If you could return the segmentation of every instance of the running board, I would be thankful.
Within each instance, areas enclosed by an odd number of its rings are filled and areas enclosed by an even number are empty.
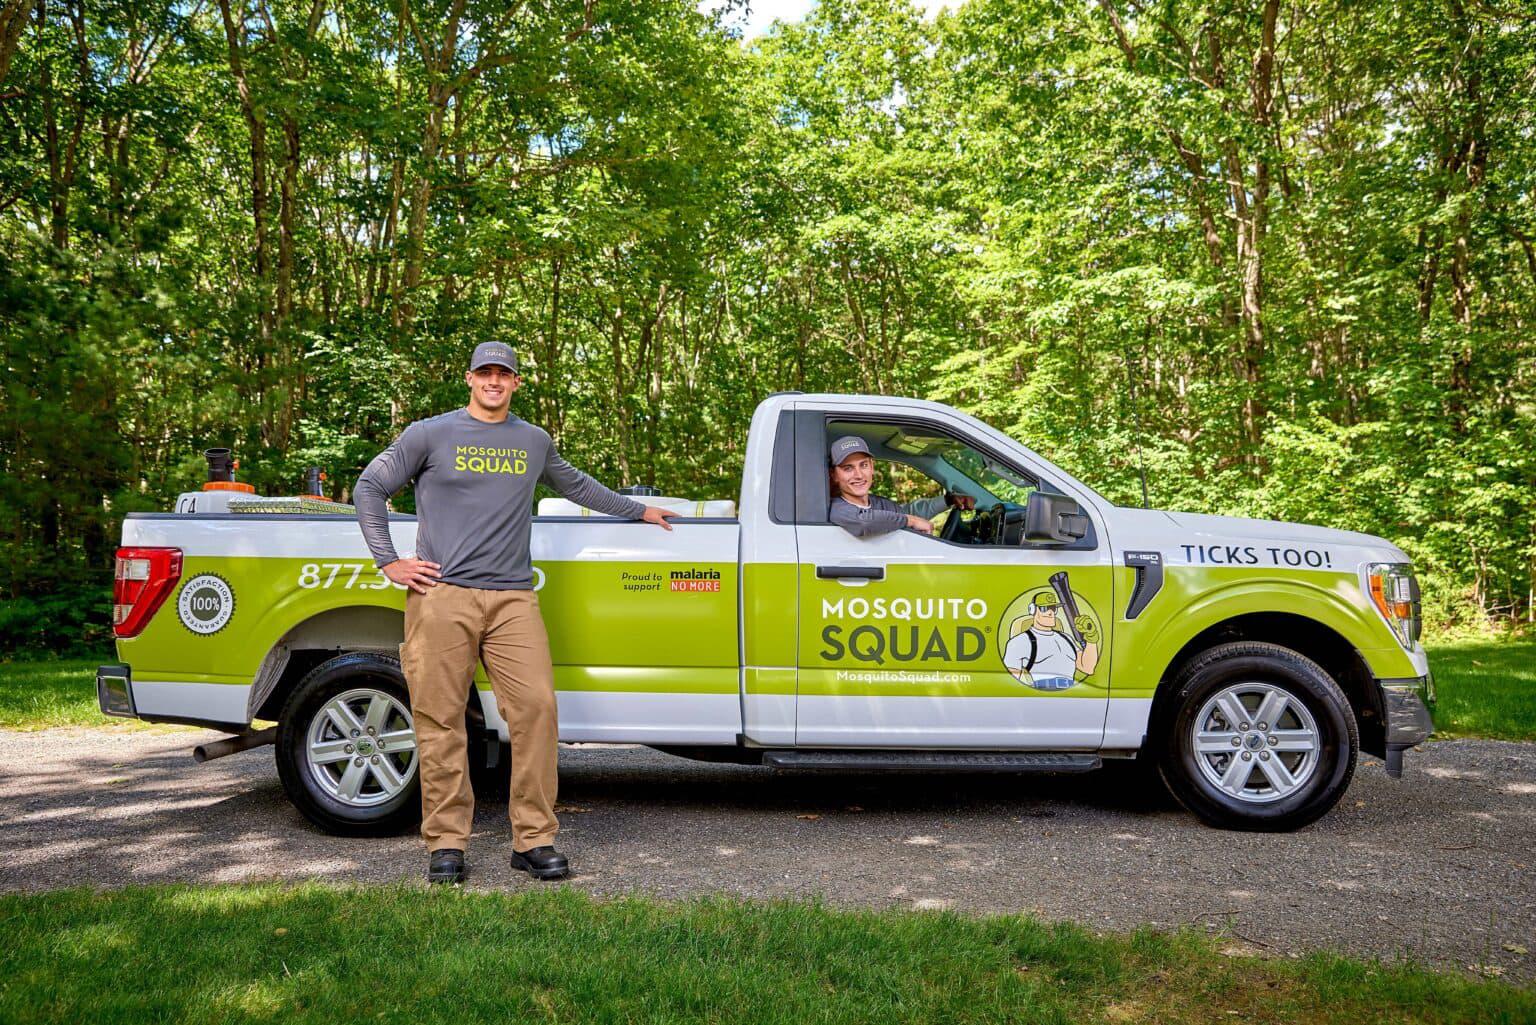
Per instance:
[[[1081,773],[1101,768],[1101,759],[1097,753],[1066,752],[902,751],[792,750],[764,752],[763,764],[780,769],[806,771],[834,771],[867,770],[909,772]]]

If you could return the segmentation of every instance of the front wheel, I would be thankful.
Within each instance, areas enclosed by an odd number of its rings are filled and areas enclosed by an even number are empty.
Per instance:
[[[304,816],[330,834],[350,836],[379,836],[403,833],[420,820],[418,754],[406,683],[397,659],[383,654],[360,652],[341,655],[317,666],[297,685],[282,709],[276,741],[276,758],[279,776],[291,801]]]
[[[1223,828],[1259,831],[1291,831],[1315,821],[1339,802],[1352,777],[1360,746],[1355,719],[1346,697],[1332,678],[1313,661],[1282,646],[1253,642],[1223,644],[1200,654],[1179,672],[1159,733],[1159,768],[1167,786],[1180,803],[1209,824]]]

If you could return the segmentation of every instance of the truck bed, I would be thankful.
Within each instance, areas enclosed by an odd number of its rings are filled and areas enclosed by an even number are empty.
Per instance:
[[[550,634],[563,740],[694,744],[733,743],[741,729],[738,594],[739,523],[733,518],[682,518],[670,533],[653,525],[599,517],[535,517],[530,540],[540,607]],[[310,644],[392,650],[402,638],[405,592],[377,573],[355,520],[346,515],[141,513],[124,518],[124,545],[180,548],[183,554],[182,582],[210,574],[227,584],[234,610],[214,634],[199,634],[183,625],[174,602],[167,602],[138,637],[118,640],[119,658],[131,666],[140,715],[176,715],[225,724],[249,723],[281,662]],[[398,552],[414,553],[416,517],[393,514],[390,527]],[[478,680],[488,725],[505,728],[483,677]]]

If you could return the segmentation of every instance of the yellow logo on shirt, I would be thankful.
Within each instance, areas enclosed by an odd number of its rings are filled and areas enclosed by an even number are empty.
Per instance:
[[[479,474],[496,473],[523,475],[527,472],[527,450],[511,448],[497,448],[459,445],[455,447],[454,469],[459,472],[467,472]]]

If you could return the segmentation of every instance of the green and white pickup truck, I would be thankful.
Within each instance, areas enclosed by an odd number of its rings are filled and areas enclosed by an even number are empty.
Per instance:
[[[1118,507],[1008,436],[942,404],[898,398],[787,393],[764,400],[752,418],[739,503],[646,498],[692,514],[670,532],[592,514],[557,499],[541,502],[530,541],[541,608],[551,636],[562,741],[643,744],[680,755],[806,770],[1077,772],[1136,755],[1157,766],[1176,798],[1208,824],[1278,831],[1311,823],[1339,801],[1364,750],[1399,776],[1403,751],[1430,735],[1433,682],[1419,636],[1419,591],[1406,555],[1382,538],[1319,527]],[[102,711],[153,721],[204,724],[236,735],[201,749],[208,757],[273,741],[281,777],[295,806],[328,831],[356,834],[403,830],[419,815],[416,753],[407,693],[398,662],[404,593],[375,570],[349,507],[204,490],[180,496],[176,512],[128,514],[116,566],[117,663],[97,671]],[[900,497],[951,492],[974,497],[975,510],[949,509],[934,537],[907,530],[860,541],[829,522],[828,441],[848,434],[864,437]],[[506,742],[505,722],[482,675],[470,712],[475,760],[494,767]],[[415,517],[395,515],[390,523],[399,552],[414,551]]]

